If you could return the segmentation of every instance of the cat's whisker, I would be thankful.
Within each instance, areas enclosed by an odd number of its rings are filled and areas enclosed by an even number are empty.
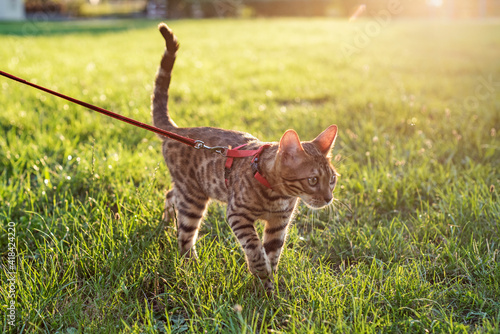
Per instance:
[[[350,212],[349,213],[353,214],[353,212],[350,206],[342,201],[337,199],[336,198],[336,203],[337,203],[341,205],[346,209],[348,209],[346,210]]]
[[[338,200],[334,199],[327,207],[327,209],[329,213],[330,214],[334,214],[336,209],[336,201]]]

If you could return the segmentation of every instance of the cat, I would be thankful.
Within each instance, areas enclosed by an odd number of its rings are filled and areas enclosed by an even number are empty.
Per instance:
[[[164,220],[176,220],[178,243],[180,254],[189,257],[196,257],[195,243],[200,225],[210,199],[227,203],[227,220],[229,225],[244,251],[249,271],[260,278],[267,290],[273,290],[272,275],[276,272],[289,225],[300,198],[311,208],[318,209],[331,204],[338,174],[331,163],[331,154],[337,135],[337,125],[331,125],[312,141],[300,142],[298,134],[293,130],[286,130],[278,143],[264,143],[246,133],[212,127],[179,128],[173,121],[168,112],[168,94],[172,71],[179,45],[176,37],[165,23],[160,23],[159,29],[167,44],[156,76],[152,104],[152,117],[154,126],[190,138],[203,141],[205,145],[239,147],[239,152],[260,149],[260,153],[253,157],[229,158],[231,164],[226,157],[208,150],[197,149],[163,136],[162,152],[172,180],[172,188],[167,192],[164,211]],[[265,224],[262,242],[253,226],[258,219]]]

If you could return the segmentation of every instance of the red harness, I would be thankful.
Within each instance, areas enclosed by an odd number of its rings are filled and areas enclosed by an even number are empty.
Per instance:
[[[226,154],[227,158],[225,164],[225,180],[226,186],[229,186],[229,181],[228,179],[231,168],[235,158],[239,158],[253,156],[251,162],[251,166],[254,172],[254,176],[256,180],[267,188],[272,189],[271,185],[259,171],[258,168],[258,164],[259,158],[263,150],[271,146],[270,144],[266,144],[255,150],[246,150],[240,151],[239,149],[249,144],[243,144],[233,149],[227,150]]]

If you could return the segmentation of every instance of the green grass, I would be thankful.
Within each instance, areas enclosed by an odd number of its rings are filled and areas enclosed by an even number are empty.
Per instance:
[[[498,21],[477,22],[393,21],[359,44],[370,21],[355,21],[283,19],[279,20],[171,21],[181,43],[172,86],[171,112],[180,126],[211,125],[250,132],[263,140],[276,141],[287,128],[294,128],[305,141],[313,138],[331,123],[340,126],[333,162],[342,176],[335,191],[336,207],[316,212],[301,206],[289,235],[276,279],[277,294],[267,297],[258,281],[248,273],[242,251],[227,225],[223,205],[213,203],[206,218],[198,245],[200,261],[191,264],[178,257],[174,227],[161,224],[164,191],[170,182],[155,135],[0,77],[0,251],[2,258],[0,297],[0,332],[114,333],[189,332],[230,333],[276,332],[289,333],[408,333],[479,333],[500,331],[500,171],[500,38]],[[87,21],[58,23],[0,23],[0,69],[145,122],[150,122],[149,103],[153,79],[164,45],[153,21]],[[15,223],[17,273],[15,292],[17,303],[15,327],[8,325],[8,222]]]

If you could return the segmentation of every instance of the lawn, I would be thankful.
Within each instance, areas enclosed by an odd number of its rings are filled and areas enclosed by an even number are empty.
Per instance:
[[[185,261],[178,256],[175,226],[161,222],[164,193],[171,181],[161,155],[161,144],[155,135],[1,77],[0,82],[0,253],[2,257],[0,297],[0,331],[16,333],[149,333],[160,332],[257,333],[348,333],[483,333],[500,331],[500,39],[500,21],[382,21],[371,18],[351,22],[329,19],[182,20],[170,22],[181,43],[172,84],[170,109],[179,126],[214,126],[245,131],[267,141],[277,141],[285,130],[293,127],[303,140],[310,140],[331,123],[340,127],[333,162],[341,176],[335,192],[335,206],[317,212],[301,206],[289,234],[279,268],[275,295],[266,295],[258,281],[247,272],[244,255],[226,222],[224,204],[212,203],[198,241],[199,262]],[[149,106],[153,80],[164,46],[154,21],[111,21],[0,23],[0,69],[58,91],[150,124]],[[15,296],[15,308],[7,308]]]

